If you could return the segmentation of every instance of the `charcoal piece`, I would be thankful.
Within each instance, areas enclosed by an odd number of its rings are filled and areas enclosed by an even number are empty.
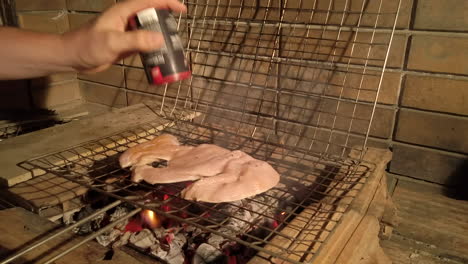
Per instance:
[[[102,213],[97,216],[92,219],[92,220],[85,223],[84,224],[74,228],[73,232],[80,235],[85,235],[100,229],[101,227],[101,223],[105,217],[105,213]],[[81,211],[80,210],[76,216],[75,221],[79,221],[82,219],[87,217],[95,212],[95,211],[90,205],[86,205]]]

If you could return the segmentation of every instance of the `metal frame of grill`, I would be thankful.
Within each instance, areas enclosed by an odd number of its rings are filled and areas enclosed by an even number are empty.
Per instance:
[[[360,158],[348,158],[349,151],[363,151],[368,141],[392,41],[401,1],[366,0],[358,1],[313,1],[264,0],[250,1],[193,0],[187,2],[189,14],[178,18],[180,30],[186,33],[187,56],[193,68],[192,79],[157,90],[161,99],[157,107],[149,106],[158,117],[154,121],[105,138],[25,162],[22,166],[30,171],[39,170],[59,176],[117,199],[112,207],[124,202],[134,205],[135,209],[124,220],[144,209],[152,210],[159,214],[222,236],[257,250],[262,253],[295,263],[312,262],[319,251],[366,180]],[[256,237],[245,230],[236,231],[236,237],[216,231],[232,216],[221,210],[223,204],[207,204],[188,201],[179,201],[178,194],[184,187],[177,184],[154,185],[130,182],[129,172],[118,167],[117,158],[127,148],[150,139],[162,133],[174,134],[184,144],[212,143],[231,149],[240,149],[256,158],[269,162],[282,176],[281,184],[270,191],[244,200],[265,205],[263,212],[251,212],[265,218],[274,218],[268,212],[282,210],[286,215],[275,228],[259,226],[268,234],[264,237]],[[166,194],[170,199],[161,200],[153,196],[155,192]],[[24,250],[3,263],[7,262],[33,249],[35,245]],[[296,230],[294,237],[282,232],[285,228]],[[226,215],[220,219],[203,217],[209,214]],[[370,78],[376,82],[371,88],[363,86]],[[383,5],[394,6],[394,12],[383,11]],[[165,203],[172,203],[170,211],[160,210]],[[294,187],[302,187],[302,195],[295,196]],[[237,203],[232,203],[239,210],[252,210]],[[195,213],[188,209],[193,206],[204,209]],[[51,262],[67,253],[63,252],[47,262]],[[99,234],[93,234],[83,241],[91,240]],[[84,219],[63,232],[88,220]],[[113,227],[114,222],[98,233]],[[286,200],[287,206],[276,206]],[[179,217],[182,212],[189,217]],[[239,239],[240,234],[249,239]],[[288,257],[278,251],[288,252]]]

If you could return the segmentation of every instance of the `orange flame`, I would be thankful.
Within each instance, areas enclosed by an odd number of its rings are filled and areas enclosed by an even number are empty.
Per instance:
[[[154,211],[148,210],[143,210],[141,213],[142,223],[151,228],[156,228],[161,226],[161,222],[160,220]]]

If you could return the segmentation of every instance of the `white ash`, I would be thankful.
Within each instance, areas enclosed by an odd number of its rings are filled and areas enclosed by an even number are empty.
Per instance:
[[[182,248],[187,241],[186,236],[180,233],[173,237],[171,242],[170,245],[169,243],[170,247],[169,253],[165,259],[162,259],[170,263],[179,264],[183,264],[185,260],[185,256]]]
[[[142,249],[151,249],[150,253],[155,256],[168,263],[183,264],[185,259],[183,248],[187,241],[185,236],[181,233],[173,234],[174,229],[154,228],[153,230],[145,229],[139,232],[132,233],[128,232],[120,238],[120,240],[115,242],[114,245],[118,243],[119,246],[124,245],[121,241],[124,236],[128,234],[129,238],[125,242],[125,245],[127,242],[138,247]],[[170,237],[169,238],[170,243],[166,244],[161,242],[166,240],[166,237]]]
[[[100,228],[101,223],[105,216],[105,212],[103,212],[85,223],[83,225],[73,228],[72,232],[79,234],[87,234],[92,232]],[[78,219],[82,219],[94,213],[94,210],[89,206],[85,206],[78,214]]]
[[[127,244],[128,244],[130,238],[133,234],[130,232],[124,232],[118,240],[115,240],[115,241],[112,245],[113,248],[118,248]]]
[[[143,229],[143,230],[137,233],[134,233],[130,235],[129,242],[134,245],[142,249],[147,249],[159,242],[157,240],[151,231],[147,229]]]
[[[161,236],[156,238],[153,233],[146,229],[139,233],[138,237],[139,241],[132,242],[132,238],[130,241],[135,245],[145,249],[147,248],[151,248],[151,254],[169,263],[179,264],[183,264],[185,260],[185,256],[183,251],[183,247],[187,241],[185,235],[181,234],[182,233],[175,234],[171,232],[167,232],[162,228],[153,229],[154,233]],[[165,240],[166,236],[170,236],[170,243],[166,245],[161,244],[161,241]],[[169,247],[167,250],[167,246]]]
[[[217,230],[219,232],[226,236],[237,237],[240,235],[247,233],[256,225],[262,224],[265,220],[265,215],[272,218],[274,214],[270,208],[277,208],[278,200],[268,196],[258,196],[251,200],[243,200],[232,203],[223,208],[224,212],[231,215],[226,224]],[[196,251],[196,260],[192,263],[208,263],[221,256],[223,249],[230,246],[232,242],[223,236],[211,233],[208,238],[207,242],[199,246]]]
[[[128,220],[124,220],[116,225],[112,230],[101,235],[96,237],[96,239],[102,246],[107,246],[113,243],[113,247],[118,247],[118,246],[127,244],[127,241],[129,238],[125,231],[125,228],[128,223]],[[110,215],[110,222],[113,222],[123,217],[128,214],[128,209],[124,207],[117,207],[115,211]],[[115,240],[120,239],[117,241]]]
[[[110,222],[113,222],[125,216],[129,213],[129,210],[127,208],[123,207],[117,207],[115,211],[111,214],[110,218]],[[126,225],[125,223],[124,227]]]
[[[118,239],[121,240],[120,244],[127,244],[122,242],[126,239],[122,240],[124,235],[125,231],[117,229],[112,229],[111,231],[96,237],[97,242],[103,246],[107,247],[108,246]]]
[[[279,207],[295,198],[291,195],[285,197],[283,192],[279,190],[270,190],[266,194],[223,205],[220,209],[220,219],[214,221],[219,222],[224,221],[223,225],[216,230],[222,235],[210,233],[192,225],[183,224],[170,228],[166,229],[162,227],[151,229],[144,229],[139,232],[126,232],[125,228],[129,220],[124,221],[116,226],[110,231],[97,237],[97,241],[104,246],[118,247],[127,244],[131,244],[144,250],[148,250],[151,254],[168,263],[183,264],[185,260],[185,253],[183,247],[187,244],[188,250],[195,250],[195,255],[192,263],[196,264],[200,263],[209,263],[218,258],[223,256],[223,251],[235,243],[227,239],[223,236],[236,237],[241,238],[241,236],[250,232],[258,226],[268,225],[270,221],[274,220],[279,211]],[[120,206],[109,216],[111,223],[128,214],[129,211],[126,207]],[[204,243],[196,242],[199,236],[205,237]],[[102,221],[104,214],[97,216],[97,220]],[[218,215],[212,215],[212,221]]]
[[[205,243],[202,243],[197,249],[195,253],[194,257],[192,261],[192,264],[201,264],[208,263],[212,262],[223,255],[223,254],[220,250],[209,244]]]
[[[81,208],[76,208],[76,209],[69,211],[63,213],[62,220],[65,225],[71,225],[77,222],[73,219],[73,215],[81,211],[83,209]]]

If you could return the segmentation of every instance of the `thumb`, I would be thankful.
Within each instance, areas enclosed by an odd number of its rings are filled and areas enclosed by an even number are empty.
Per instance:
[[[119,54],[131,52],[148,52],[159,49],[164,45],[164,39],[161,33],[150,31],[141,30],[132,31],[123,33],[120,33],[118,38],[114,44],[115,49]]]

